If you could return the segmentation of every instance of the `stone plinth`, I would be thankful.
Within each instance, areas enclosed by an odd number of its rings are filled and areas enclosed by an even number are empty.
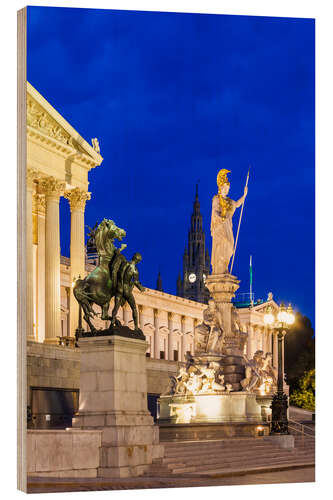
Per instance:
[[[243,350],[240,336],[240,332],[233,330],[232,317],[232,308],[233,306],[231,301],[239,287],[240,281],[234,276],[228,273],[224,274],[213,274],[208,276],[205,283],[211,294],[214,300],[216,308],[221,319],[224,332],[224,340],[223,351],[224,357],[221,363],[223,367],[224,381],[232,385],[234,391],[241,391],[240,381],[244,378]]]
[[[218,439],[223,437],[246,436],[253,436],[258,435],[258,427],[262,428],[263,424],[261,413],[261,408],[256,401],[256,395],[252,393],[232,392],[233,393],[209,394],[202,394],[187,396],[176,395],[170,396],[160,396],[159,401],[159,420],[161,439],[165,440],[172,439]],[[266,425],[266,434],[270,431]]]
[[[128,477],[142,475],[152,462],[153,458],[159,458],[163,456],[163,447],[159,445],[159,433],[158,426],[154,425],[152,417],[147,408],[147,389],[146,360],[145,355],[147,344],[144,340],[116,335],[81,338],[79,344],[81,354],[79,414],[73,418],[73,427],[84,429],[102,429],[102,435],[99,472],[98,477]]]
[[[272,400],[273,398],[273,394],[266,394],[264,395],[256,393],[256,400],[259,405],[260,405],[261,409],[262,416],[265,421],[270,421],[272,412],[271,407]]]
[[[160,423],[160,442],[194,441],[214,441],[226,438],[252,437],[265,436],[269,436],[269,424],[265,423],[237,422],[226,422],[222,423],[204,423],[182,424]]]
[[[262,423],[261,408],[256,401],[256,395],[252,393],[238,392],[231,393],[211,394],[202,394],[187,396],[178,395],[168,396],[161,396],[158,401],[159,403],[159,422],[168,422],[177,424],[186,423],[235,422],[249,422]]]

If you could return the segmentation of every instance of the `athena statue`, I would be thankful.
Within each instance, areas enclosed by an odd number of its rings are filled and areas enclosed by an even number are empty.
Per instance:
[[[212,265],[212,274],[221,274],[228,273],[229,263],[233,253],[234,247],[234,238],[233,233],[232,218],[236,209],[241,206],[247,195],[247,187],[245,187],[243,195],[237,202],[227,197],[229,191],[230,185],[227,175],[230,171],[225,169],[219,171],[217,178],[218,194],[213,197],[212,204],[211,225],[212,247],[211,263]]]

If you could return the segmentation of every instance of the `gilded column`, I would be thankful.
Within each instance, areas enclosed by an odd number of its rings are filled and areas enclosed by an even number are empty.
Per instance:
[[[60,282],[60,237],[59,214],[59,199],[65,187],[65,183],[60,181],[53,177],[45,177],[39,183],[40,191],[45,194],[46,206],[45,235],[45,338],[44,343],[55,344],[58,342],[57,336],[61,336]]]
[[[159,332],[160,324],[160,320],[157,309],[154,309],[154,325],[155,329],[154,334],[154,358],[156,359],[160,359],[160,339]]]
[[[80,275],[83,280],[85,274],[85,260],[84,223],[85,202],[91,198],[91,194],[88,192],[76,187],[64,193],[64,197],[69,201],[71,214],[70,253],[70,279],[72,284]],[[75,331],[77,327],[78,323],[79,305],[73,294],[73,287],[70,294],[70,332],[68,332],[68,336],[75,336]]]
[[[32,212],[33,206],[33,201],[34,181],[37,179],[38,175],[37,171],[27,168],[26,184],[27,188],[26,195],[26,271],[27,275],[26,292],[26,318],[27,322],[26,327],[26,337],[28,341],[35,340],[34,331],[34,276],[33,253],[33,216]]]

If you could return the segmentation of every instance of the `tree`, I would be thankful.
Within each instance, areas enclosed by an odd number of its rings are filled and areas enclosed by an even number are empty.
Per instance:
[[[299,387],[294,390],[290,397],[290,404],[312,411],[315,411],[315,368],[306,372],[299,382]]]
[[[299,387],[299,382],[306,372],[315,368],[315,346],[314,331],[312,327],[310,319],[300,313],[296,313],[295,322],[289,330],[285,337],[284,359],[285,365],[286,381],[290,388],[290,394]]]

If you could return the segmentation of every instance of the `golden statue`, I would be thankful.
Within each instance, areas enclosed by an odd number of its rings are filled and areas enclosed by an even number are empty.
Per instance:
[[[233,233],[232,218],[236,209],[242,205],[247,195],[247,186],[245,186],[244,193],[240,200],[235,201],[227,197],[230,187],[230,183],[227,176],[230,171],[226,169],[221,169],[217,176],[218,194],[213,197],[212,206],[211,225],[212,247],[211,263],[212,265],[212,274],[221,274],[228,273],[229,264],[234,248],[234,238]]]

